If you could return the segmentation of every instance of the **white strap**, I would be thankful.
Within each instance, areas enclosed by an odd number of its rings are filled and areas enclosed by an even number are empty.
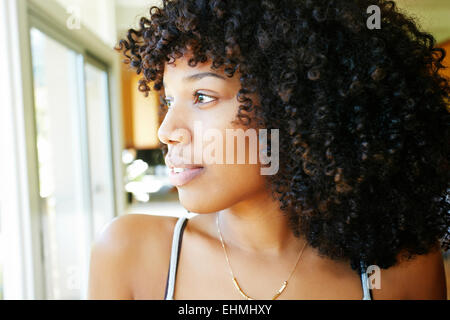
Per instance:
[[[366,272],[366,268],[365,264],[361,261],[361,279],[363,291],[363,299],[361,300],[371,300],[371,296],[369,288],[369,280]]]
[[[166,300],[173,300],[174,289],[175,285],[176,274],[178,262],[179,244],[180,236],[182,227],[184,223],[187,218],[186,216],[181,216],[178,220],[175,226],[174,231],[172,243],[172,247],[170,261],[168,286]]]

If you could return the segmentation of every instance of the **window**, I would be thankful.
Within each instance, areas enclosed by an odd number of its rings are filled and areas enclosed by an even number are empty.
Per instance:
[[[114,205],[114,192],[113,175],[111,142],[110,117],[108,95],[108,81],[107,72],[103,69],[87,62],[85,66],[85,79],[86,95],[89,144],[89,162],[92,192],[93,227],[94,237],[98,235],[102,228],[110,219],[115,210]]]
[[[80,139],[80,125],[82,116],[78,86],[77,61],[81,58],[76,53],[55,41],[36,29],[31,29],[34,83],[36,132],[39,175],[39,192],[41,199],[41,217],[47,294],[49,299],[74,299],[80,296],[80,273],[87,260],[86,251],[89,239],[88,202],[84,191],[86,183],[83,179],[83,165],[82,150],[84,141]]]
[[[68,28],[66,23],[71,15],[54,0],[36,0],[18,1],[0,0],[0,43],[9,43],[0,53],[0,94],[3,103],[0,109],[0,145],[3,155],[0,159],[0,279],[0,299],[83,299],[87,291],[88,268],[91,244],[97,232],[124,207],[123,172],[121,161],[121,122],[118,94],[120,63],[115,52],[82,24],[76,29]],[[102,1],[103,5],[112,6],[110,1]]]
[[[31,28],[31,44],[34,86],[34,105],[39,182],[40,212],[42,233],[46,295],[48,299],[80,299],[86,291],[88,274],[90,247],[93,238],[114,215],[114,196],[108,91],[108,76],[107,71],[85,61],[84,56],[50,37],[36,28]]]

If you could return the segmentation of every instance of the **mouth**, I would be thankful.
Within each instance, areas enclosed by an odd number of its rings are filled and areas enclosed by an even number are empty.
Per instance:
[[[181,186],[185,185],[197,177],[202,173],[204,172],[205,168],[203,167],[190,167],[192,168],[184,167],[171,167],[170,171],[169,172],[169,178],[172,184],[178,187]]]

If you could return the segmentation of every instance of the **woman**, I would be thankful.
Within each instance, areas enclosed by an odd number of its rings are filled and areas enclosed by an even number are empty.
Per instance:
[[[140,215],[121,216],[108,225],[92,248],[89,295],[93,299],[446,299],[445,278],[441,251],[448,249],[449,229],[449,116],[447,106],[450,91],[449,82],[438,74],[445,52],[434,47],[434,38],[420,29],[390,1],[307,0],[261,1],[163,1],[163,8],[151,7],[149,19],[142,18],[138,30],[129,29],[127,39],[121,40],[117,50],[122,51],[130,65],[144,75],[138,88],[145,93],[156,89],[162,98],[165,116],[158,133],[160,141],[165,145],[166,163],[171,168],[186,167],[185,173],[178,169],[170,175],[178,189],[180,202],[187,210],[199,214],[190,219]],[[224,138],[227,129],[268,129],[267,154],[278,154],[279,166],[274,174],[263,175],[261,157],[254,164],[247,155],[244,163],[194,162],[192,156],[205,137],[194,129],[196,125],[213,130]],[[376,19],[366,8],[375,4],[379,9],[380,29],[368,27],[368,19]],[[249,153],[250,142],[232,151]],[[269,135],[269,130],[278,130],[278,137]]]

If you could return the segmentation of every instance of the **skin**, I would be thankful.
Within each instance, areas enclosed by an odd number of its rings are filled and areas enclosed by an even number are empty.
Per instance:
[[[188,210],[199,214],[189,220],[184,232],[174,295],[174,299],[243,299],[232,282],[216,226],[216,214],[220,215],[221,230],[234,273],[241,287],[248,295],[257,299],[270,299],[289,275],[305,242],[303,237],[295,238],[290,230],[277,202],[270,197],[259,170],[260,164],[250,164],[246,158],[246,164],[204,164],[205,170],[193,180],[178,188],[180,202]],[[177,218],[132,214],[116,218],[108,225],[92,247],[88,299],[163,299],[169,265],[172,234]],[[238,124],[232,123],[238,110],[239,103],[235,98],[240,86],[238,71],[233,78],[227,78],[222,70],[212,70],[210,62],[199,63],[195,68],[188,66],[189,52],[183,57],[176,60],[174,65],[166,64],[164,72],[165,94],[170,103],[170,108],[158,132],[159,139],[168,146],[168,155],[172,156],[184,148],[193,148],[200,138],[194,134],[194,121],[199,121],[204,129],[213,128],[220,130],[224,135],[227,128],[240,128]],[[286,289],[278,299],[362,299],[361,277],[351,269],[348,261],[334,261],[319,255],[314,248],[307,245]],[[394,267],[381,271],[381,289],[372,289],[372,299],[446,299],[445,276],[441,251],[437,249],[428,254],[420,256],[410,261],[402,261]],[[193,82],[185,82],[184,77],[204,72],[212,72],[224,76],[225,80],[212,77],[206,77]],[[180,128],[187,130],[191,135],[183,138],[175,132]],[[205,95],[197,99],[192,96],[197,91]],[[253,100],[258,102],[258,96],[252,96]]]

